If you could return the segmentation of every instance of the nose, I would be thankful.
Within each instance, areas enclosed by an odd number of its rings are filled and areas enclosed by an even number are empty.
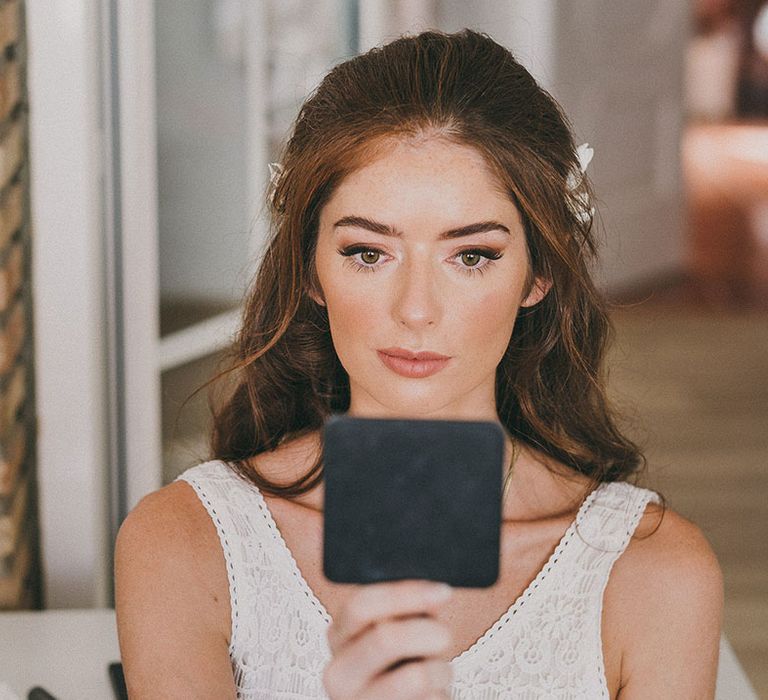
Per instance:
[[[437,324],[440,320],[443,312],[438,281],[434,272],[427,261],[411,260],[409,264],[402,266],[397,275],[396,288],[393,298],[393,315],[397,321],[412,329],[417,329]]]

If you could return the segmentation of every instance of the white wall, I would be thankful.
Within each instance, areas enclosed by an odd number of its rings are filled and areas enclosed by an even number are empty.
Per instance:
[[[578,142],[589,141],[596,151],[589,172],[596,190],[606,238],[598,278],[604,287],[620,287],[682,269],[684,250],[682,183],[680,145],[683,120],[684,53],[689,31],[689,8],[686,2],[637,2],[633,0],[581,0],[577,3],[557,1],[554,22],[555,43],[553,94],[563,105],[573,123]]]
[[[246,192],[247,117],[245,106],[246,89],[238,46],[234,46],[234,56],[228,56],[217,42],[216,3],[158,0],[155,4],[156,27],[157,109],[160,292],[162,299],[204,301],[220,304],[236,304],[242,295],[247,274],[244,268],[249,252],[248,228],[253,212],[248,210],[249,199]],[[228,37],[222,30],[222,41]]]

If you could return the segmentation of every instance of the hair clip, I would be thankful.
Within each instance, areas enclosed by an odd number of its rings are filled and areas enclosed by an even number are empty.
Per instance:
[[[274,205],[275,201],[276,188],[280,178],[285,170],[280,162],[272,162],[268,164],[270,176],[270,190],[269,199],[271,204]]]
[[[276,186],[277,182],[283,171],[283,167],[281,163],[277,162],[273,162],[268,164],[270,175],[270,182],[273,187]]]
[[[569,199],[568,204],[575,217],[583,224],[588,223],[594,217],[595,209],[591,204],[587,192],[578,190],[583,179],[587,168],[594,155],[594,149],[590,147],[588,143],[584,143],[577,147],[576,152],[578,163],[578,168],[571,171],[568,175],[566,185],[573,196],[573,200]]]

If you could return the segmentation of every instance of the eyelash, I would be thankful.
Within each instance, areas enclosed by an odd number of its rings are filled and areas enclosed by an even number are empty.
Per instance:
[[[486,262],[479,266],[471,266],[459,265],[459,269],[464,273],[471,276],[477,274],[482,275],[494,262],[502,257],[502,253],[483,248],[470,248],[458,252],[454,257],[466,254],[476,254],[485,258]],[[348,262],[352,265],[353,269],[363,272],[375,272],[377,268],[373,265],[367,265],[352,258],[352,256],[357,255],[363,252],[375,252],[381,255],[385,254],[382,250],[369,246],[354,245],[338,250],[339,254],[348,258]]]

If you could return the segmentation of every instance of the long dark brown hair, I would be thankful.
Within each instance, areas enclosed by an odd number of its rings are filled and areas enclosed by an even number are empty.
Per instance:
[[[313,263],[320,211],[344,177],[370,159],[377,141],[387,137],[431,135],[473,147],[482,154],[522,215],[530,258],[529,283],[538,275],[553,283],[540,303],[520,310],[507,351],[497,369],[496,398],[498,416],[512,437],[539,450],[598,483],[626,479],[646,464],[639,448],[619,431],[606,395],[602,360],[612,330],[605,301],[594,286],[589,270],[597,255],[587,178],[575,178],[579,166],[569,123],[556,102],[508,51],[486,35],[467,29],[452,35],[431,31],[401,38],[335,66],[303,105],[282,156],[283,171],[267,197],[271,223],[270,239],[244,305],[242,323],[227,369],[213,379],[230,378],[223,400],[212,402],[211,459],[222,459],[268,494],[290,497],[310,491],[322,478],[321,460],[292,484],[275,484],[259,473],[251,458],[321,427],[328,415],[349,409],[349,379],[334,350],[325,307],[314,302],[309,292],[319,290]]]

